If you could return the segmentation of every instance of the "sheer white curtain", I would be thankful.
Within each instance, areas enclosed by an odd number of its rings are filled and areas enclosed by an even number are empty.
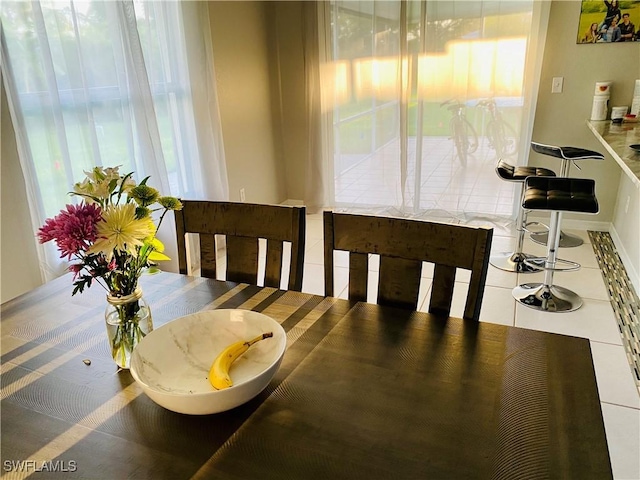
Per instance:
[[[70,199],[68,193],[92,166],[121,166],[121,172],[134,171],[138,181],[150,174],[150,183],[164,194],[187,198],[228,199],[227,181],[215,88],[207,2],[166,2],[96,1],[78,1],[2,2],[2,68],[29,198],[34,233],[47,217],[55,215]],[[54,245],[38,245],[43,280],[47,280],[65,272]],[[163,268],[177,270],[175,235],[172,218],[167,217],[159,235],[167,247],[167,253],[174,260]]]
[[[302,8],[303,26],[302,30],[303,40],[305,103],[305,110],[307,114],[307,134],[308,148],[306,160],[305,196],[304,200],[308,211],[313,214],[319,211],[327,204],[332,186],[330,178],[330,167],[327,162],[328,154],[332,146],[332,136],[333,132],[331,127],[332,117],[330,110],[323,105],[323,90],[330,86],[321,84],[326,80],[323,76],[326,65],[331,65],[329,52],[331,48],[329,27],[330,11],[329,2],[304,2]]]
[[[523,0],[473,1],[347,1],[329,1],[319,7],[327,12],[323,26],[330,38],[326,50],[327,61],[321,63],[324,112],[332,117],[325,162],[330,168],[327,180],[327,203],[337,207],[364,209],[403,215],[440,217],[449,220],[465,222],[480,220],[511,221],[515,202],[513,185],[499,180],[494,171],[497,158],[503,158],[514,164],[525,164],[529,148],[529,123],[535,102],[548,10],[540,7],[541,2]]]

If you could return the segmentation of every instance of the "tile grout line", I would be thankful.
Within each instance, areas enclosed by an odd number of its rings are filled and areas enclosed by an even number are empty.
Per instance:
[[[603,277],[618,326],[627,358],[639,393],[640,395],[640,300],[636,292],[617,252],[611,236],[608,232],[588,231],[592,246]]]

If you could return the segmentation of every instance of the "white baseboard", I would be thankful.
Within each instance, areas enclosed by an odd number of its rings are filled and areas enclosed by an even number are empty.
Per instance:
[[[568,219],[562,218],[562,229],[585,230],[600,231],[609,232],[626,271],[636,292],[640,292],[640,274],[635,268],[628,253],[627,253],[621,240],[613,225],[609,222],[600,222],[584,220]],[[548,217],[535,217],[530,214],[528,217],[529,222],[534,219],[548,224]]]
[[[610,222],[593,221],[577,219],[572,219],[562,218],[561,228],[564,229],[601,231],[610,232],[612,226]],[[548,225],[549,221],[549,216],[541,217],[529,214],[527,218],[528,221],[539,221],[544,224]]]
[[[562,227],[564,228],[578,230],[583,230],[600,231],[609,232],[611,228],[611,222],[590,221],[569,219],[562,218]]]
[[[611,225],[609,231],[617,252],[620,257],[622,262],[634,288],[636,293],[640,294],[640,275],[633,265],[629,256],[613,224]]]
[[[281,203],[283,205],[296,206],[300,206],[304,205],[304,200],[288,199]]]

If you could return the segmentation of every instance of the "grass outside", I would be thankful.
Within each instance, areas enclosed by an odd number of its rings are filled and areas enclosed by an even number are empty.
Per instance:
[[[56,215],[70,200],[67,194],[68,184],[67,173],[74,183],[82,181],[84,173],[95,166],[90,128],[94,128],[100,154],[104,166],[120,166],[123,172],[135,171],[136,167],[132,159],[132,147],[138,155],[137,148],[133,146],[135,133],[127,130],[121,118],[113,116],[113,110],[97,108],[92,111],[94,127],[90,127],[84,114],[71,110],[64,110],[62,118],[67,136],[59,137],[56,130],[49,127],[53,121],[40,111],[31,111],[25,118],[26,129],[28,133],[28,140],[43,201],[43,206],[47,217]],[[167,115],[159,115],[158,124],[166,165],[169,172],[175,171],[177,167],[171,123]],[[72,160],[71,172],[67,172],[64,164],[62,152],[63,147],[67,149]],[[139,182],[143,177],[135,177]]]

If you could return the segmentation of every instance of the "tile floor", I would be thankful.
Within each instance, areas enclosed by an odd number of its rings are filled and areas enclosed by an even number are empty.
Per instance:
[[[476,215],[511,216],[516,190],[513,183],[503,181],[496,175],[494,170],[497,160],[495,152],[489,145],[485,137],[479,137],[480,144],[476,152],[469,154],[464,168],[456,155],[452,140],[447,137],[423,137],[421,164],[416,165],[416,152],[415,137],[411,137],[408,146],[405,188],[402,192],[399,154],[400,148],[398,141],[391,141],[370,155],[337,155],[334,188],[335,204],[377,208],[381,205],[404,205],[410,208],[416,206],[420,210],[431,210],[443,214],[453,211],[461,212],[472,210]],[[421,180],[416,182],[417,175]]]
[[[517,274],[505,272],[490,266],[480,320],[490,322],[589,338],[591,345],[614,477],[620,480],[640,480],[640,395],[625,350],[616,318],[587,231],[566,230],[582,237],[586,243],[578,247],[560,250],[560,258],[581,262],[582,268],[577,272],[557,273],[555,279],[558,284],[574,290],[584,299],[584,305],[576,311],[567,313],[544,313],[516,304],[510,291],[519,283],[541,281],[542,274]],[[324,294],[323,276],[322,214],[314,214],[307,217],[307,231],[303,291],[316,294]],[[509,228],[494,227],[493,252],[511,251],[515,243],[514,232]],[[348,272],[346,256],[336,253],[336,290],[341,298],[346,298]],[[465,276],[461,274],[454,293],[452,315],[461,316],[465,292]],[[430,284],[429,271],[424,271],[419,310],[426,310],[426,300]],[[526,239],[525,252],[542,256],[546,255],[546,247]],[[370,278],[370,290],[375,290],[377,281]],[[377,270],[373,260],[371,271]]]

